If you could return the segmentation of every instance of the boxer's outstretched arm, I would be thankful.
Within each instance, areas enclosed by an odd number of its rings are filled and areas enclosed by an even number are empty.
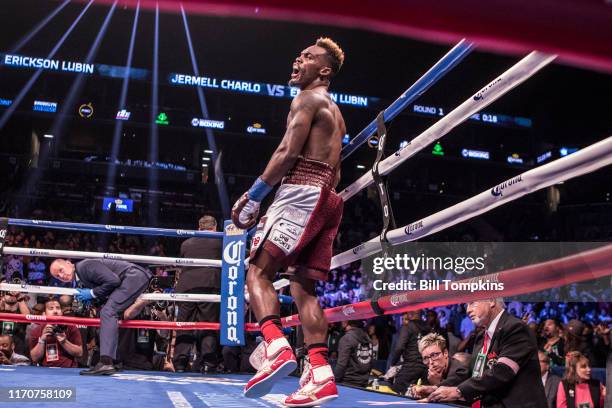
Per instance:
[[[266,183],[272,186],[276,185],[294,165],[298,157],[301,153],[310,133],[311,126],[314,119],[324,100],[318,95],[311,91],[306,90],[300,93],[292,102],[286,132],[281,142],[276,150],[273,154],[264,172],[261,177]]]

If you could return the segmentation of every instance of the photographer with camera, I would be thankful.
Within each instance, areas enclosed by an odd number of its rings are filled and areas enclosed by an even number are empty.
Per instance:
[[[83,352],[82,345],[82,340],[80,332],[75,326],[70,326],[55,324],[48,324],[44,325],[37,325],[32,329],[30,337],[30,355],[34,363],[39,363],[45,367],[58,367],[71,368],[78,367],[78,358],[82,356]],[[44,315],[47,316],[63,316],[61,305],[57,299],[52,298],[46,301]]]
[[[197,352],[200,356],[199,361],[202,371],[211,371],[215,370],[219,360],[217,351],[218,345],[217,333],[212,331],[182,331],[177,333],[174,365],[177,372],[182,372],[188,370],[190,350],[195,341]],[[220,268],[212,267],[183,267],[176,286],[176,293],[215,294],[219,294],[221,281]],[[178,306],[178,314],[177,321],[184,322],[219,322],[220,307],[219,303],[204,302],[200,303],[190,302],[181,302]],[[222,250],[222,243],[220,239],[192,237],[184,241],[181,246],[181,257],[196,258],[217,259]],[[217,230],[217,223],[214,217],[209,215],[205,215],[199,219],[198,230],[203,231],[209,231],[213,232]]]
[[[168,364],[165,352],[169,346],[167,340],[171,330],[161,329],[151,329],[139,328],[137,329],[120,329],[118,356],[125,369],[148,370],[165,370]],[[141,320],[170,321],[169,315],[166,310],[168,305],[161,302],[149,301],[139,298],[123,313],[123,320],[130,320],[134,319]]]

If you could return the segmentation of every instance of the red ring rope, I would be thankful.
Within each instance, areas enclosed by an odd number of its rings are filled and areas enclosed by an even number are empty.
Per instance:
[[[476,279],[504,283],[504,290],[495,292],[495,297],[512,296],[540,291],[582,281],[595,279],[612,275],[612,244],[562,258],[494,273],[475,278],[462,280],[457,282],[470,282]],[[385,296],[379,299],[378,304],[385,314],[396,314],[418,309],[435,307],[467,302],[492,297],[491,292],[450,291],[438,290],[436,291],[411,291]],[[195,322],[181,322],[130,320],[119,321],[120,328],[139,328],[181,330],[219,330],[219,323]],[[99,327],[100,323],[98,318],[84,318],[60,316],[55,317],[49,316],[0,313],[0,320],[24,323],[55,323]],[[324,310],[328,323],[350,320],[365,320],[376,316],[369,300]],[[284,327],[292,327],[300,324],[298,314],[282,318]],[[256,323],[247,323],[244,328],[249,332],[260,331]]]

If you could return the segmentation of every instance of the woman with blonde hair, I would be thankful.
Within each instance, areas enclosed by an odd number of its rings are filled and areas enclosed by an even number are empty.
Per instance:
[[[605,388],[598,380],[591,378],[591,369],[589,361],[587,357],[578,351],[572,351],[567,354],[566,359],[566,369],[562,381],[558,386],[556,408],[604,408]]]

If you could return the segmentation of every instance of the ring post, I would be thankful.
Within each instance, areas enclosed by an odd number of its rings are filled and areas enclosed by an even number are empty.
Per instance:
[[[244,335],[244,306],[245,302],[244,295],[245,277],[244,264],[246,248],[246,231],[238,228],[228,219],[224,223],[223,251],[222,257],[221,302],[220,331],[221,341],[221,345],[236,346],[240,346],[245,344]]]

